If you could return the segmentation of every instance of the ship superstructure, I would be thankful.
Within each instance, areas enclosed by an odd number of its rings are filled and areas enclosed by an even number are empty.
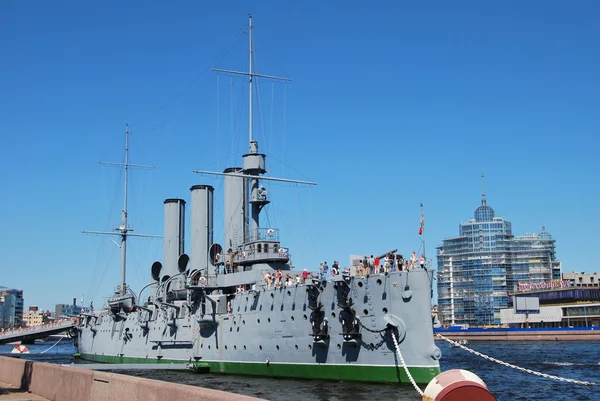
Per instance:
[[[221,175],[224,182],[224,239],[222,244],[214,243],[214,188],[209,185],[195,185],[190,188],[190,239],[188,251],[184,248],[186,201],[182,199],[167,199],[164,203],[164,258],[151,266],[152,282],[135,295],[125,285],[125,256],[122,257],[122,276],[120,288],[100,312],[83,314],[77,342],[80,355],[87,360],[116,363],[188,362],[207,367],[211,372],[340,380],[404,383],[410,382],[403,363],[417,383],[427,383],[439,373],[440,350],[434,345],[431,309],[433,270],[419,269],[362,275],[338,274],[329,279],[312,277],[291,267],[289,250],[276,227],[263,227],[260,223],[260,212],[270,201],[261,185],[262,179],[311,185],[315,183],[265,176],[265,158],[252,134],[252,87],[254,78],[287,79],[257,74],[252,71],[252,20],[250,16],[249,30],[250,56],[250,72],[223,71],[248,76],[250,97],[249,150],[242,158],[241,167],[230,167],[221,172],[195,171],[200,173]],[[127,229],[125,200],[124,221],[118,233],[125,244]]]

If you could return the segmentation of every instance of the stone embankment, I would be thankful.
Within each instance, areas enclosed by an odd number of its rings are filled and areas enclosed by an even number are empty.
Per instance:
[[[491,330],[483,330],[445,331],[440,331],[439,334],[454,341],[464,340],[471,341],[600,341],[600,330],[572,331],[533,330],[527,331],[506,331],[489,329]]]
[[[114,373],[95,371],[9,357],[0,357],[0,400],[83,401],[157,401],[171,400],[186,401],[256,401],[256,398],[215,390],[130,376]]]

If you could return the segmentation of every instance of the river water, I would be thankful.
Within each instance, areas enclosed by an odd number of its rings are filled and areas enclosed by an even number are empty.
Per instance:
[[[436,343],[442,351],[441,371],[458,368],[471,371],[481,377],[499,401],[538,400],[593,400],[600,401],[600,342],[470,342],[469,347],[497,359],[525,368],[560,377],[599,383],[592,387],[561,382],[521,372],[489,361],[443,342]],[[127,374],[154,379],[199,386],[253,396],[274,401],[302,400],[313,401],[354,400],[358,401],[387,400],[417,401],[421,398],[412,386],[405,386],[307,380],[276,379],[173,371],[117,371]],[[31,353],[22,357],[34,360],[63,364],[72,364],[74,348],[68,339],[46,352],[53,344],[49,343],[29,345]],[[14,346],[0,345],[0,354],[7,354]]]

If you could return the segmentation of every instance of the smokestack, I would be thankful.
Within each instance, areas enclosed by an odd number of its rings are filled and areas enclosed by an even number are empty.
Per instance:
[[[203,275],[215,275],[214,268],[209,261],[209,248],[213,242],[213,198],[214,188],[209,185],[195,185],[190,188],[191,194],[191,214],[190,218],[191,246],[190,252],[191,266],[191,271],[197,270],[201,270]]]
[[[225,175],[224,178],[224,234],[225,242],[223,245],[224,253],[230,248],[236,249],[236,246],[243,244],[244,236],[246,217],[246,210],[247,206],[245,200],[245,191],[244,178],[240,177],[234,177]],[[244,169],[237,167],[224,169],[224,173],[241,173]]]
[[[184,230],[185,208],[185,201],[181,199],[168,199],[164,201],[164,256],[163,254],[164,267],[162,275],[168,275],[171,277],[179,273],[178,266],[178,258],[184,251]]]

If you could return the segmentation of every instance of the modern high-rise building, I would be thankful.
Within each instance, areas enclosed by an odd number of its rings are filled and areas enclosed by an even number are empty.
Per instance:
[[[23,321],[23,291],[20,289],[9,289],[5,287],[0,287],[0,326],[7,327],[17,327],[22,325]]]
[[[494,209],[487,204],[483,193],[481,205],[475,210],[474,218],[460,224],[458,237],[443,239],[443,245],[437,247],[438,279],[438,317],[441,323],[447,325],[460,325],[481,326],[500,323],[500,310],[509,306],[509,292],[513,292],[517,283],[538,283],[561,278],[561,263],[556,259],[555,241],[544,228],[540,234],[525,234],[521,236],[513,236],[511,222],[495,216]]]

